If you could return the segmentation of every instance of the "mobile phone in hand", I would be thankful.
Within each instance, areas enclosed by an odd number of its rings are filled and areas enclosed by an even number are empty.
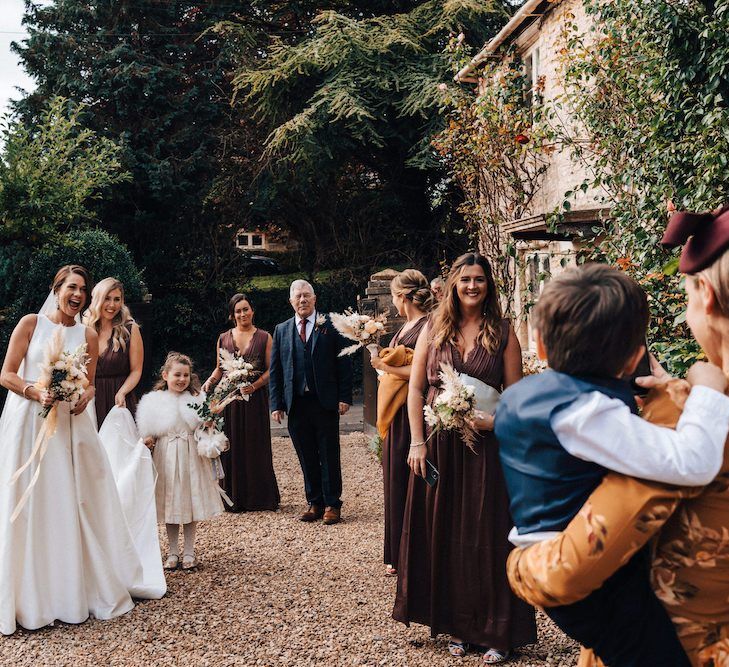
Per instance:
[[[424,478],[425,481],[429,486],[434,487],[437,482],[439,477],[439,473],[435,466],[430,461],[426,459],[426,475]]]
[[[643,397],[648,393],[648,389],[640,386],[634,381],[639,377],[649,376],[652,374],[649,355],[646,343],[646,351],[640,361],[633,374],[625,378],[629,383],[632,391],[635,396]]]

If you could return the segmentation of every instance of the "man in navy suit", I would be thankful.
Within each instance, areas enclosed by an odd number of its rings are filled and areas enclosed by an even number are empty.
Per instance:
[[[341,501],[342,487],[339,434],[339,417],[347,412],[352,403],[352,368],[350,358],[337,356],[347,343],[334,328],[328,318],[316,311],[316,297],[312,286],[305,280],[296,280],[290,286],[290,301],[296,315],[275,327],[271,355],[269,392],[273,419],[279,423],[288,413],[288,429],[302,468],[309,509],[299,518],[307,523],[323,519],[323,524],[335,524],[341,520]]]

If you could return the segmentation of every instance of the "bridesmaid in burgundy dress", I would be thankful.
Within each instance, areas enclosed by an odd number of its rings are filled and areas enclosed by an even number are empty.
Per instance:
[[[410,472],[407,460],[410,441],[410,432],[406,403],[396,413],[390,425],[382,447],[382,461],[384,485],[384,512],[385,522],[384,553],[385,575],[396,576],[403,516]],[[415,269],[407,269],[396,276],[391,283],[392,298],[399,315],[406,317],[406,322],[395,335],[390,343],[391,349],[403,344],[407,348],[414,349],[419,335],[435,302],[435,298],[424,275]],[[389,373],[407,382],[410,377],[410,365],[390,366],[377,356],[370,360],[373,367],[385,373]]]
[[[468,449],[457,432],[439,432],[425,444],[423,410],[425,389],[431,405],[439,391],[438,371],[441,361],[500,390],[521,379],[521,349],[510,324],[502,318],[498,297],[488,261],[478,253],[467,253],[456,260],[448,277],[441,303],[418,339],[411,374],[408,404],[412,438],[407,459],[411,469],[399,558],[399,576],[393,618],[404,623],[415,622],[430,626],[432,635],[443,633],[451,634],[450,654],[461,657],[473,644],[484,648],[483,664],[494,664],[508,659],[511,648],[536,641],[535,611],[513,595],[506,578],[506,560],[511,548],[507,538],[511,525],[509,503],[498,455],[498,445],[493,435],[493,416],[480,414],[473,424],[479,433],[474,452]],[[426,459],[435,465],[441,475],[433,488],[425,484]]]
[[[271,335],[253,325],[254,310],[249,298],[242,294],[235,294],[229,302],[229,316],[236,326],[220,336],[217,343],[218,364],[203,388],[208,393],[223,376],[219,363],[219,352],[221,347],[232,353],[242,355],[261,374],[242,392],[250,397],[248,401],[241,400],[232,402],[224,410],[225,432],[230,442],[230,449],[221,455],[224,474],[222,486],[233,503],[233,507],[226,507],[229,511],[236,512],[266,510],[277,510],[280,501],[280,497],[272,461],[268,392],[269,370],[272,339]]]
[[[110,277],[102,280],[93,288],[91,304],[84,318],[84,323],[95,330],[99,337],[99,355],[96,376],[96,390],[95,405],[98,427],[100,428],[107,414],[114,406],[125,407],[134,415],[138,401],[133,391],[141,379],[144,355],[142,337],[138,325],[134,322],[124,300],[124,288],[122,282]]]

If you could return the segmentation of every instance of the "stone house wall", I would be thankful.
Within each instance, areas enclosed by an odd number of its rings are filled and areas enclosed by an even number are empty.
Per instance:
[[[564,85],[562,73],[563,60],[570,55],[565,52],[566,46],[563,34],[566,25],[574,24],[580,32],[588,32],[591,20],[586,15],[582,0],[562,0],[514,40],[520,54],[524,60],[538,49],[538,75],[543,82],[544,103],[548,104],[563,95]],[[540,192],[534,204],[534,215],[549,213],[560,208],[565,192],[576,189],[589,176],[584,166],[575,162],[567,149],[558,148],[551,156],[549,168],[544,176]],[[599,205],[600,192],[591,189],[581,194],[572,203],[573,210],[592,209]],[[571,122],[561,110],[562,122]],[[579,137],[579,128],[573,127],[573,135]]]
[[[579,243],[568,234],[559,241],[545,231],[541,236],[537,230],[540,224],[530,226],[513,221],[505,232],[516,237],[519,266],[514,297],[516,331],[523,349],[534,352],[535,347],[531,329],[531,306],[535,303],[544,284],[568,267],[576,265]],[[545,14],[512,40],[522,60],[533,68],[535,51],[537,63],[535,79],[542,85],[543,104],[552,104],[564,93],[563,62],[570,54],[566,52],[565,27],[575,25],[580,32],[585,33],[590,29],[590,19],[586,14],[581,0],[564,0],[554,3]],[[532,204],[529,218],[523,218],[524,223],[558,212],[561,208],[567,191],[576,191],[586,179],[591,180],[587,169],[573,158],[569,148],[557,148],[549,157],[549,166],[542,178],[539,191]],[[577,221],[589,222],[595,210],[605,207],[598,189],[588,188],[586,192],[579,192],[578,197],[570,198],[571,214]],[[562,108],[560,118],[562,123],[574,123]],[[571,135],[580,138],[579,128],[574,124],[571,129]]]

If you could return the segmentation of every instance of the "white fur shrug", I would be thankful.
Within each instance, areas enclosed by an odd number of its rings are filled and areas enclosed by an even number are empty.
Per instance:
[[[189,408],[188,404],[201,404],[205,398],[203,392],[194,397],[187,391],[177,394],[167,390],[157,390],[144,395],[138,405],[136,413],[136,420],[141,438],[162,436],[172,431],[187,431],[192,432],[201,424],[201,420],[193,408]]]

